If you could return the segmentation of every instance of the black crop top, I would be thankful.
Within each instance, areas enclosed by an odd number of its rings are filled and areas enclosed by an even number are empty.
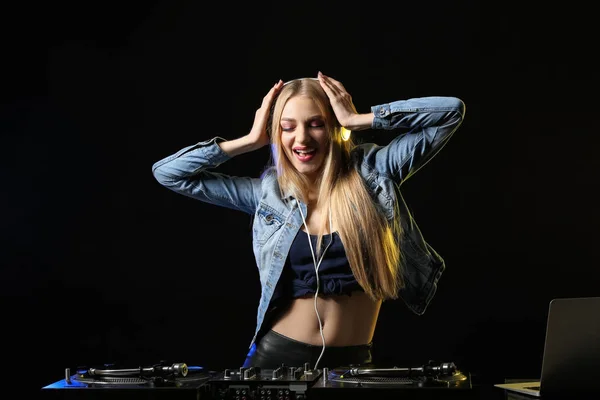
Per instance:
[[[281,276],[275,289],[272,300],[285,299],[299,297],[316,292],[317,282],[314,263],[306,232],[300,230],[293,242]],[[318,268],[319,276],[319,294],[345,294],[350,295],[352,291],[364,291],[356,280],[350,268],[341,239],[335,231],[333,234],[324,235],[322,241],[322,249],[326,248],[331,241]],[[316,247],[317,235],[311,235],[312,246],[316,256]]]

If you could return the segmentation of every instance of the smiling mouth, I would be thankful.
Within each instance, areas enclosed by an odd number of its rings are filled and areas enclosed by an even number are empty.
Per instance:
[[[293,151],[297,159],[303,162],[305,162],[309,161],[313,158],[316,152],[317,151],[313,149],[311,150],[298,150],[294,149]]]

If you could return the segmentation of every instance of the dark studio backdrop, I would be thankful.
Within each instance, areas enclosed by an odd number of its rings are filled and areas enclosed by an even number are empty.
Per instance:
[[[591,58],[588,10],[468,2],[245,3],[153,2],[14,3],[2,6],[1,174],[1,308],[5,373],[32,391],[62,378],[66,367],[121,362],[136,365],[168,360],[217,370],[241,365],[254,330],[260,288],[251,245],[251,221],[248,215],[211,206],[173,193],[157,184],[151,173],[151,164],[183,147],[218,135],[231,140],[248,132],[263,96],[277,80],[316,75],[319,70],[343,82],[360,112],[367,112],[371,105],[418,96],[449,95],[461,97],[467,105],[466,120],[442,152],[405,184],[403,193],[427,241],[444,256],[447,266],[437,293],[424,316],[411,314],[401,300],[384,303],[375,335],[375,354],[383,365],[418,366],[430,360],[453,361],[485,383],[507,378],[539,376],[548,304],[555,297],[599,295],[600,274],[594,257],[598,238],[598,145],[593,86],[597,77]],[[270,157],[266,149],[232,159],[221,168],[226,173],[258,175]],[[356,135],[359,141],[387,142],[393,134],[366,130]]]

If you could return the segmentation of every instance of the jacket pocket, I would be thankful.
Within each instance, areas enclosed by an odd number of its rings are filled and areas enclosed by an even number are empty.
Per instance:
[[[283,224],[284,218],[278,213],[270,207],[261,203],[256,213],[253,226],[253,233],[259,245],[262,246],[278,231]]]

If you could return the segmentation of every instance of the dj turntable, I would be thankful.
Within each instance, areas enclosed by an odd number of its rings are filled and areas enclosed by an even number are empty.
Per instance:
[[[470,376],[459,371],[453,363],[441,363],[430,361],[422,366],[408,367],[377,368],[372,366],[312,369],[308,362],[301,366],[282,365],[276,368],[243,367],[221,371],[211,371],[181,363],[161,363],[154,365],[130,368],[112,365],[90,368],[78,368],[73,375],[67,367],[64,379],[42,388],[43,395],[55,399],[118,399],[122,398],[135,399],[139,398],[159,400],[163,398],[199,400],[205,399],[226,400],[264,400],[373,399],[401,398],[406,399],[450,399],[455,398],[468,399],[471,392]]]
[[[360,367],[340,367],[331,370],[324,368],[320,379],[311,387],[310,394],[311,399],[396,399],[469,399],[473,392],[471,383],[470,374],[459,371],[454,363],[429,361],[426,365],[415,367],[403,367],[377,368],[372,366]]]
[[[79,367],[73,375],[69,367],[65,369],[65,378],[42,388],[43,396],[55,399],[88,399],[99,399],[104,398],[117,399],[124,398],[133,399],[142,398],[147,399],[151,398],[188,399],[197,400],[209,397],[209,388],[208,383],[214,372],[206,371],[203,367],[189,366],[184,363],[167,363],[162,361],[157,364],[144,367],[135,367],[109,364],[98,367]]]

